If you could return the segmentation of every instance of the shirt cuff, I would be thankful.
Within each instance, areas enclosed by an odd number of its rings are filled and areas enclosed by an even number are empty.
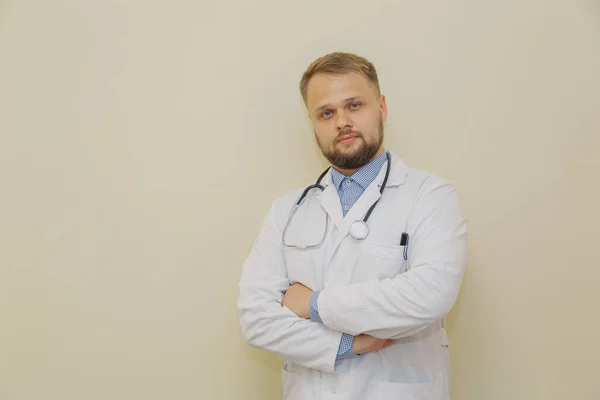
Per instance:
[[[322,323],[322,321],[319,315],[318,308],[318,299],[320,292],[321,291],[316,291],[311,295],[310,299],[309,308],[310,319],[317,322]]]
[[[336,361],[341,361],[339,360],[350,358],[357,357],[358,355],[354,353],[352,349],[354,341],[354,336],[344,333],[341,338],[341,339],[336,359]]]

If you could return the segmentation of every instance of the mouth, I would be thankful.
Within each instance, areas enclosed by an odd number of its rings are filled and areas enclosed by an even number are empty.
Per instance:
[[[359,137],[356,135],[352,135],[352,134],[350,135],[345,135],[341,137],[338,141],[338,143],[345,144],[350,143],[357,139]]]

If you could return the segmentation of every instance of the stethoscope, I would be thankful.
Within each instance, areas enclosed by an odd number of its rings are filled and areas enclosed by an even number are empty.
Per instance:
[[[380,188],[380,198],[372,204],[365,215],[362,220],[355,221],[350,225],[349,234],[351,237],[357,240],[363,240],[369,235],[369,227],[367,222],[371,214],[380,200],[386,185],[389,176],[391,165],[391,157],[389,152],[386,152],[387,164],[385,176]],[[316,244],[293,245],[286,243],[285,238],[286,232],[291,220],[304,199],[311,190],[316,189],[320,190],[321,192],[325,189],[321,184],[321,182],[331,167],[328,167],[318,178],[315,183],[306,187],[302,194],[294,206],[290,214],[282,235],[282,241],[285,246],[290,247],[295,247],[303,249],[311,247],[318,247],[324,240],[327,231],[327,224],[320,242]],[[327,216],[325,216],[326,220],[326,225],[327,223]]]

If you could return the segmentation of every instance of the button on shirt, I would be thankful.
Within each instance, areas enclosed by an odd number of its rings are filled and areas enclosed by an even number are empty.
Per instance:
[[[387,160],[386,152],[384,151],[377,157],[361,168],[352,175],[348,177],[333,168],[331,170],[332,183],[337,190],[340,200],[343,214],[345,216],[365,190],[375,179],[383,166]],[[357,356],[352,350],[352,346],[354,341],[354,336],[344,333],[342,336],[336,360],[338,360]],[[319,291],[315,291],[310,299],[310,319],[323,323],[318,314],[318,305],[317,300],[319,295]]]

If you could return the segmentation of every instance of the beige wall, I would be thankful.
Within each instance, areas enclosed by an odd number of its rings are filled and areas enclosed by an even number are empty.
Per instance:
[[[0,400],[43,399],[279,399],[279,359],[247,347],[240,338],[235,307],[238,273],[272,197],[315,178],[325,165],[317,150],[296,89],[303,68],[316,57],[337,49],[359,52],[377,64],[390,109],[386,145],[414,166],[438,172],[456,182],[470,223],[470,265],[460,300],[449,318],[455,400],[599,399],[600,240],[600,7],[596,1],[518,0],[500,2],[282,1],[54,1],[0,0]]]

